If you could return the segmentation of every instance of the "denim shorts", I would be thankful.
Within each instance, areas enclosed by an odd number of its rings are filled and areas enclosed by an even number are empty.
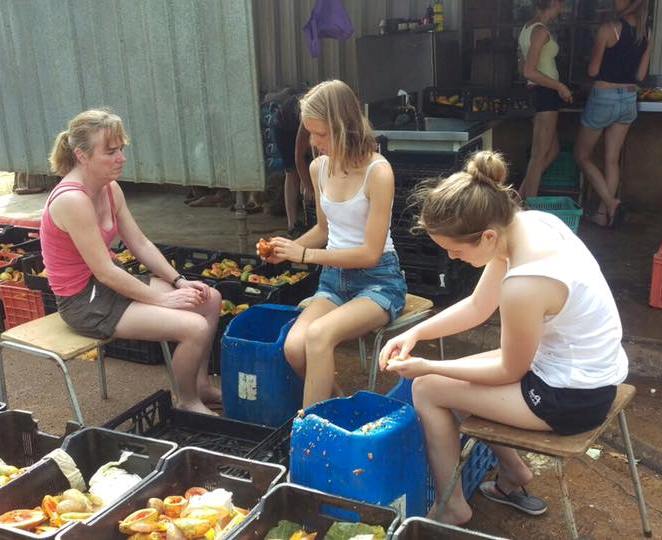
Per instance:
[[[630,124],[637,118],[637,95],[635,90],[631,90],[624,88],[593,88],[590,93],[588,99],[581,117],[581,124],[586,127],[597,130],[603,129],[615,123]]]
[[[396,320],[404,308],[407,289],[405,281],[401,273],[398,256],[393,250],[383,254],[376,266],[372,268],[360,269],[343,269],[331,267],[324,267],[321,273],[318,290],[313,297],[327,299],[339,306],[355,298],[369,298],[390,314],[390,321]]]

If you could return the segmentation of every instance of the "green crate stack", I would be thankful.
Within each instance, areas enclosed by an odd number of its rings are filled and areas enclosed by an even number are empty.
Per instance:
[[[563,149],[542,176],[541,183],[541,190],[560,191],[575,191],[579,189],[580,179],[580,171],[578,166],[574,159],[572,150],[568,149]]]
[[[574,200],[569,197],[559,196],[542,196],[540,197],[532,197],[526,198],[525,202],[529,209],[543,211],[551,213],[555,215],[563,221],[575,234],[578,232],[580,220],[583,213],[582,209]]]

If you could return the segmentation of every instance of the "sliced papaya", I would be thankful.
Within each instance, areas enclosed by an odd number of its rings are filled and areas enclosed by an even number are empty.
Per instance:
[[[45,513],[41,510],[16,509],[5,513],[0,516],[0,525],[8,526],[21,529],[30,529],[35,527],[46,521],[47,517]]]

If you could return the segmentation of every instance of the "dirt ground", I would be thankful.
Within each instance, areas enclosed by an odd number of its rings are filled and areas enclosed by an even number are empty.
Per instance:
[[[594,250],[614,290],[623,319],[625,333],[632,342],[643,340],[652,345],[651,365],[659,364],[662,351],[662,310],[653,310],[646,305],[652,255],[662,237],[662,217],[634,216],[629,225],[618,231],[603,231],[591,226],[583,227],[579,234]],[[610,433],[600,441],[601,455],[596,461],[587,456],[568,463],[567,476],[576,519],[582,538],[603,539],[627,539],[641,537],[641,530],[637,505],[619,437]],[[227,209],[211,208],[190,209],[183,204],[181,194],[137,191],[128,194],[127,198],[141,226],[154,241],[233,251],[238,249],[234,216]],[[87,424],[100,425],[155,391],[168,386],[164,367],[143,365],[107,358],[109,399],[100,399],[96,364],[80,361],[68,363]],[[637,386],[638,394],[627,414],[638,457],[642,458],[639,469],[655,538],[662,538],[662,378],[632,376],[629,381]],[[566,537],[557,480],[547,461],[532,457],[529,461],[537,474],[529,490],[548,501],[550,510],[539,518],[527,517],[512,509],[494,504],[476,493],[469,501],[475,513],[468,528],[515,539],[550,539]],[[9,351],[5,355],[5,369],[12,408],[32,411],[44,431],[61,435],[67,420],[72,418],[62,378],[53,363]],[[342,345],[337,352],[337,374],[341,387],[349,394],[367,387],[367,374],[360,369],[357,342]],[[43,197],[6,195],[0,198],[1,213],[16,212],[22,216],[37,215]],[[490,343],[487,337],[465,339],[454,337],[445,339],[446,358],[452,358],[484,350]],[[250,219],[249,240],[285,230],[285,219],[261,214]],[[422,343],[417,350],[423,357],[438,358],[438,346],[432,343]],[[377,391],[385,392],[397,382],[393,375],[379,374]],[[636,354],[628,349],[631,360]]]

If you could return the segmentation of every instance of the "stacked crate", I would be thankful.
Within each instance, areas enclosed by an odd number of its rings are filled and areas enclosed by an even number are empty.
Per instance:
[[[427,234],[417,234],[412,231],[418,211],[414,195],[416,190],[437,179],[444,178],[461,168],[467,154],[477,149],[472,147],[461,153],[454,152],[426,153],[402,152],[384,153],[391,164],[395,175],[395,194],[392,213],[391,232],[395,247],[400,259],[400,264],[410,293],[428,298],[437,304],[447,304],[470,291],[476,283],[479,276],[479,271],[467,264],[457,260],[451,260],[445,251],[438,246]]]

